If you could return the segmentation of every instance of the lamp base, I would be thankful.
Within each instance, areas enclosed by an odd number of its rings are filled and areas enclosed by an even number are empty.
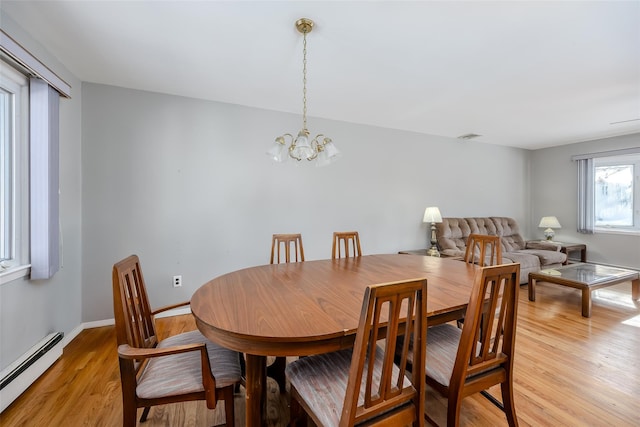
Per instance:
[[[549,228],[547,228],[544,232],[544,234],[546,238],[546,240],[551,241],[552,241],[555,233],[554,233],[553,229]]]
[[[428,256],[436,257],[440,257],[440,254],[437,248],[436,227],[435,222],[431,222],[431,236],[430,240],[431,246],[428,250],[427,253]]]

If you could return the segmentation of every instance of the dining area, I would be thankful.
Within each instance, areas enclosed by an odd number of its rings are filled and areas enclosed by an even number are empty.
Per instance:
[[[199,287],[188,302],[200,336],[229,352],[237,352],[241,373],[235,387],[245,386],[245,425],[251,426],[265,425],[267,377],[275,379],[281,393],[287,392],[287,382],[291,380],[291,425],[304,425],[308,416],[316,425],[350,425],[378,418],[389,425],[422,425],[431,418],[424,411],[425,383],[441,390],[451,406],[448,425],[457,425],[462,397],[501,383],[508,425],[517,425],[511,382],[513,340],[518,292],[518,264],[492,267],[503,270],[493,271],[474,262],[462,262],[458,259],[398,254],[363,255],[358,232],[334,232],[331,258],[305,261],[301,234],[273,235],[270,263],[233,271],[214,278]],[[350,415],[338,405],[319,405],[333,408],[329,418],[318,416],[308,402],[316,400],[318,384],[314,385],[310,400],[299,389],[309,391],[303,368],[310,369],[316,383],[314,360],[346,352],[342,359],[345,372],[337,372],[338,362],[329,362],[330,368],[323,379],[331,383],[337,378],[347,380],[356,373],[367,372],[382,360],[388,365],[379,372],[396,371],[400,362],[403,380],[395,383],[387,376],[363,379],[338,387],[330,398],[347,404],[349,393],[371,393],[371,382],[380,381],[364,404],[356,399]],[[367,295],[379,287],[393,295],[395,289],[416,282],[423,283],[421,291],[397,304],[397,296],[375,306],[375,315],[366,310]],[[117,264],[114,268],[114,302],[119,284],[144,284],[141,271],[123,275]],[[225,400],[225,409],[233,415],[229,394],[216,389],[213,378],[214,390],[204,390],[204,396],[219,393],[217,400]],[[361,337],[364,320],[370,321],[373,314],[380,341],[376,344],[371,331]],[[358,361],[352,352],[356,343],[363,345],[373,339],[373,347]],[[388,418],[394,407],[411,408],[410,415]],[[146,409],[156,403],[140,398],[136,405]],[[462,379],[456,387],[449,383],[454,370]],[[411,395],[410,403],[397,403],[398,395]],[[410,392],[403,391],[402,381],[411,378]],[[144,295],[146,290],[123,291],[123,294]],[[440,360],[430,365],[430,349]],[[435,331],[432,345],[428,346],[430,331]],[[411,318],[414,309],[421,314],[418,318]],[[463,346],[468,355],[457,355]],[[218,362],[211,357],[211,369]],[[502,409],[504,404],[491,397]],[[423,299],[424,310],[417,308]],[[267,367],[267,359],[276,361]],[[120,349],[128,343],[119,341]],[[385,353],[378,357],[379,348]]]
[[[141,358],[175,350],[166,341],[199,335],[195,343],[180,346],[179,351],[196,352],[195,374],[190,385],[195,388],[190,395],[167,395],[154,399],[135,400],[136,383],[133,379],[124,380],[122,374],[124,343],[115,347],[121,328],[112,325],[86,329],[66,347],[60,361],[53,366],[2,414],[2,424],[35,426],[45,424],[102,425],[137,425],[151,427],[186,425],[264,425],[268,427],[287,427],[291,420],[291,403],[296,402],[290,375],[286,380],[286,388],[281,390],[273,372],[275,355],[267,356],[266,388],[259,404],[247,399],[246,378],[239,363],[248,355],[216,344],[203,336],[191,311],[166,316],[177,304],[151,309],[150,301],[159,293],[148,286],[146,291],[136,297],[131,307],[140,319],[145,319],[144,327],[128,334],[149,340],[135,351],[135,357]],[[640,347],[640,337],[637,333],[638,307],[625,282],[596,292],[593,316],[585,319],[575,307],[580,298],[573,289],[541,283],[545,290],[532,302],[528,300],[526,289],[521,287],[518,297],[516,343],[513,365],[513,392],[519,426],[637,426],[639,421],[637,408],[638,382],[630,381],[634,376],[634,368],[628,357]],[[428,319],[427,338],[431,343],[426,350],[424,413],[441,426],[447,425],[449,400],[429,378],[436,360],[449,360],[443,351],[433,356],[433,340],[444,342],[437,336],[454,334],[458,321],[441,324],[448,329],[437,331],[433,316]],[[491,427],[509,425],[505,412],[481,393],[473,393],[461,399],[460,426]],[[436,277],[455,261],[461,271],[482,269],[453,259],[425,259],[421,268],[428,272],[426,312],[433,311]],[[211,365],[215,382],[210,391],[219,387],[228,389],[228,394],[221,390],[205,395],[200,368],[204,346],[213,353],[230,356],[228,363]],[[153,281],[153,275],[143,276],[140,261],[136,256],[126,258],[128,265],[115,263],[129,289]],[[172,382],[176,375],[186,379],[184,364],[178,370],[173,363],[156,380]],[[286,367],[305,373],[300,378],[307,378],[306,370],[297,368],[294,362],[307,359],[314,365],[315,356],[287,356]],[[357,260],[337,260],[336,265],[345,274],[357,264]],[[349,297],[362,310],[365,294]],[[501,400],[501,386],[489,387],[489,393]],[[343,354],[347,349],[317,355],[332,360],[335,354]],[[128,406],[133,415],[132,421],[122,420]],[[268,241],[263,252],[264,262],[269,262]],[[284,275],[292,266],[283,265],[278,268]],[[257,356],[274,351],[270,350],[253,350]],[[252,420],[248,411],[261,410]],[[354,337],[348,339],[347,347],[356,344]],[[348,394],[341,392],[336,394],[338,401]],[[326,245],[327,259],[331,254],[331,247]],[[448,298],[465,299],[452,293]],[[470,323],[467,316],[462,323],[464,327]],[[215,281],[221,274],[203,282]],[[141,258],[147,266],[149,256]],[[467,293],[473,288],[467,283]],[[361,261],[370,258],[363,254]]]

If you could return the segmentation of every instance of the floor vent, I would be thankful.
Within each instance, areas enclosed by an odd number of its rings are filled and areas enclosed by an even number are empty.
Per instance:
[[[0,381],[0,412],[3,411],[61,356],[63,347],[62,345],[63,333],[59,332],[50,334],[33,347],[15,362],[3,371]]]

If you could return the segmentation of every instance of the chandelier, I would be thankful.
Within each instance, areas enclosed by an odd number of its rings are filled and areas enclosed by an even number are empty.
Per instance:
[[[319,134],[310,141],[306,115],[307,109],[306,69],[307,63],[306,59],[307,47],[306,35],[311,32],[314,24],[312,20],[306,18],[302,18],[296,21],[296,27],[299,32],[303,34],[303,120],[302,128],[295,139],[291,133],[286,133],[276,138],[273,146],[266,154],[275,161],[281,163],[285,161],[289,158],[299,161],[304,159],[310,161],[316,160],[316,166],[323,166],[328,164],[335,160],[340,153],[331,140],[323,134]]]

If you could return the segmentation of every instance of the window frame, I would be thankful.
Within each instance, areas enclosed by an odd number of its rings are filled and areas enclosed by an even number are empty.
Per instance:
[[[602,233],[615,234],[640,235],[640,147],[629,148],[596,153],[576,155],[571,160],[576,161],[578,174],[578,189],[577,193],[578,205],[578,223],[577,232],[585,234]],[[603,226],[595,224],[596,206],[595,194],[596,188],[596,165],[619,165],[630,164],[634,164],[633,179],[633,226]]]
[[[29,101],[28,118],[28,139],[26,159],[29,172],[24,194],[28,201],[28,221],[20,227],[26,229],[25,240],[30,243],[23,259],[28,260],[30,265],[21,266],[22,272],[12,276],[0,272],[0,285],[28,274],[31,280],[49,280],[60,268],[61,236],[59,216],[59,102],[60,98],[71,98],[71,86],[2,29],[0,29],[0,58],[9,63],[29,77],[28,94]]]
[[[640,206],[638,205],[640,198],[640,154],[627,154],[629,155],[600,157],[594,159],[594,170],[599,167],[606,166],[621,166],[632,165],[632,205],[631,209],[632,213],[632,225],[598,225],[596,221],[595,215],[597,203],[597,199],[594,194],[594,229],[597,231],[614,231],[624,233],[636,233],[640,234]],[[594,192],[597,190],[596,177],[594,172]]]
[[[60,268],[61,237],[59,217],[59,98],[71,98],[71,86],[62,79],[3,30],[0,28],[0,58],[10,63],[29,77],[28,95],[29,99],[28,120],[28,138],[27,153],[29,173],[24,194],[28,199],[28,221],[24,225],[26,232],[25,242],[29,241],[24,260],[29,260],[30,265],[22,266],[23,273],[9,277],[0,271],[0,285],[28,274],[31,280],[49,280]]]
[[[10,167],[8,185],[10,194],[8,207],[3,201],[3,209],[10,218],[11,225],[8,238],[10,248],[8,258],[0,260],[0,284],[29,273],[29,255],[30,247],[29,224],[29,180],[30,176],[29,159],[29,77],[4,60],[0,59],[2,67],[0,71],[0,85],[4,91],[12,94],[12,108],[13,116],[11,120],[10,138],[8,150]]]

